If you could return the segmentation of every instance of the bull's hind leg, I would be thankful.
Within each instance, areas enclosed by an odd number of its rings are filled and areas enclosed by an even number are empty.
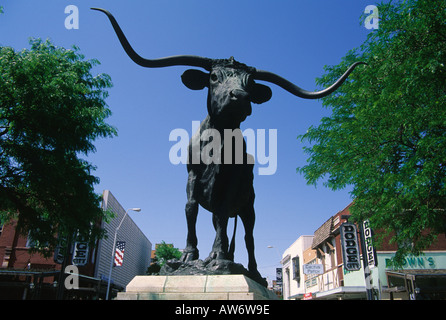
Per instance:
[[[183,252],[182,256],[180,260],[184,262],[189,261],[197,260],[199,257],[199,252],[197,248],[197,244],[198,242],[196,234],[196,224],[198,212],[198,202],[194,196],[195,182],[195,176],[192,171],[189,173],[189,177],[187,185],[187,196],[188,200],[185,209],[188,233],[187,234],[186,247]]]
[[[240,216],[244,226],[245,232],[245,241],[246,247],[248,254],[248,267],[249,271],[257,271],[257,264],[255,259],[254,248],[254,241],[253,232],[255,221],[255,214],[253,208],[244,211]]]
[[[251,275],[256,278],[262,279],[260,274],[257,269],[257,265],[255,257],[254,238],[253,233],[255,221],[255,212],[253,206],[254,205],[250,205],[242,211],[241,211],[239,215],[243,223],[245,231],[245,241],[248,254],[248,269]]]

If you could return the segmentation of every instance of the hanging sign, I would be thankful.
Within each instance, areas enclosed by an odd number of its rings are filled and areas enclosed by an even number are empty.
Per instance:
[[[54,252],[54,262],[58,264],[62,264],[64,260],[64,253],[65,247],[60,244],[58,244]]]
[[[355,225],[350,223],[343,223],[341,226],[341,240],[344,265],[345,270],[352,271],[356,271],[361,268],[360,255],[358,243],[357,230]]]
[[[67,247],[67,241],[65,237],[58,236],[58,243],[55,249],[54,254],[54,262],[58,264],[62,264],[64,260]]]
[[[88,242],[85,241],[82,237],[78,237],[77,241],[75,243],[74,247],[74,251],[72,260],[72,264],[78,266],[83,266],[87,264],[88,256]]]
[[[370,225],[369,220],[365,220],[363,223],[363,236],[365,247],[366,260],[370,268],[375,268],[373,267],[377,266],[377,262],[375,254],[375,250],[373,246],[372,237],[372,231]]]
[[[282,285],[282,268],[276,268],[276,284],[278,285]]]

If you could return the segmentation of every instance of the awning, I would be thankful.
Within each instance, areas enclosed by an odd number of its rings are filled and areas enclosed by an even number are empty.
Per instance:
[[[342,286],[337,288],[322,292],[313,293],[313,299],[329,300],[336,299],[366,299],[366,290],[365,286]]]

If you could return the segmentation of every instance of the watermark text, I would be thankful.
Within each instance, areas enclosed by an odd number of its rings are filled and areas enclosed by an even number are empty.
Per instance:
[[[364,26],[369,30],[374,29],[378,29],[379,27],[379,12],[378,8],[374,5],[369,5],[365,8],[364,12],[365,14],[369,14],[366,18],[364,22]]]
[[[69,5],[65,7],[65,14],[69,14],[65,19],[64,24],[66,29],[70,30],[73,29],[79,29],[79,10],[77,6],[73,5]]]
[[[179,128],[172,130],[169,136],[169,141],[176,141],[169,151],[169,159],[171,163],[175,165],[182,164],[198,164],[202,163],[208,165],[212,163],[217,164],[243,164],[244,159],[243,140],[246,139],[246,151],[248,155],[246,162],[253,165],[256,162],[261,165],[258,169],[258,175],[273,175],[277,169],[277,129],[268,129],[268,145],[266,141],[266,135],[267,131],[263,129],[256,130],[249,128],[242,131],[239,129],[225,129],[222,135],[217,129],[205,129],[199,133],[200,122],[198,121],[192,121],[192,131],[200,134],[199,139],[196,136],[191,146],[192,150],[190,157],[188,155],[188,149],[190,136],[187,130]],[[223,145],[225,150],[222,157],[222,149]],[[201,148],[202,142],[208,142]]]

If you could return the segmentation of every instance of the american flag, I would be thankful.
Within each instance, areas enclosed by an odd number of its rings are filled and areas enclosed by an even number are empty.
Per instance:
[[[125,241],[117,241],[116,244],[115,256],[114,261],[114,266],[122,266],[123,260],[124,255]]]

